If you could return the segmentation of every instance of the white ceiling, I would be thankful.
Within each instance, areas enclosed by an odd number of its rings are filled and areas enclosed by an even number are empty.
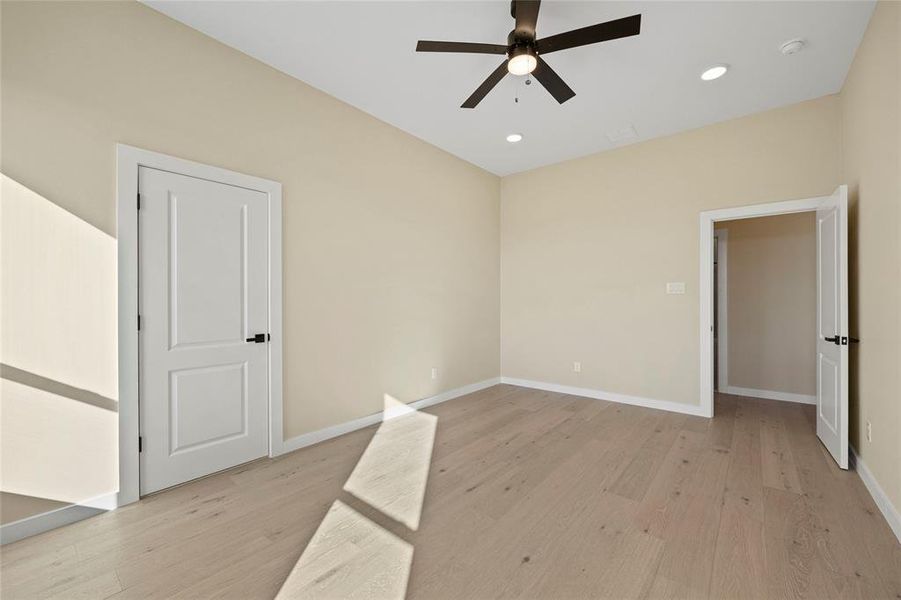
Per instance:
[[[544,1],[538,21],[538,38],[641,12],[643,32],[638,36],[550,54],[545,59],[578,94],[561,106],[536,82],[526,88],[523,78],[508,75],[473,111],[458,107],[502,60],[500,56],[414,53],[417,39],[504,43],[513,23],[507,2],[402,2],[166,1],[146,0],[146,4],[174,18],[401,129],[500,176],[809,99],[839,91],[874,7],[873,1],[735,2],[594,2]],[[701,82],[699,72],[716,62],[732,65],[727,76],[712,82]],[[788,57],[779,53],[782,42],[803,37],[808,43],[802,52]],[[611,142],[606,134],[632,125],[639,136],[627,142]],[[523,133],[524,141],[510,145],[504,138],[511,132]],[[513,103],[518,89],[521,101]]]

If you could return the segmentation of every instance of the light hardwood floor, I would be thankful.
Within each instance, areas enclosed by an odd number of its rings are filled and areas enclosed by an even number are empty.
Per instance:
[[[164,492],[128,507],[1,548],[0,575],[2,598],[186,598],[397,597],[420,598],[901,598],[901,548],[855,473],[839,471],[815,437],[813,406],[720,395],[713,420],[501,385],[430,408],[419,426],[361,430],[271,461],[264,460]],[[385,481],[392,474],[402,478],[400,501],[392,504]],[[385,474],[353,473],[357,464],[390,464]]]

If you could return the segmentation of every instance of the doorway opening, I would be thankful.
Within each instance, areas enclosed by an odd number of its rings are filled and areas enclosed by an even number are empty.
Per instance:
[[[815,348],[813,371],[815,393],[791,392],[777,399],[809,401],[816,404],[817,435],[842,469],[848,469],[848,340],[847,229],[847,186],[840,186],[832,195],[806,199],[708,211],[700,214],[700,360],[701,404],[705,416],[714,417],[714,391],[722,387],[724,392],[745,395],[760,395],[772,390],[739,386],[737,381],[751,381],[741,378],[754,375],[738,371],[748,366],[733,364],[728,349],[737,343],[748,344],[749,334],[730,324],[736,322],[735,303],[729,300],[729,241],[735,242],[735,231],[728,232],[730,222],[733,230],[747,227],[752,219],[792,214],[800,222],[807,218],[813,219],[815,247],[815,275],[814,294],[816,310],[814,326],[797,334],[809,336],[809,345]],[[777,353],[766,357],[784,377],[804,379],[804,372],[797,373],[781,364]],[[765,360],[751,367],[760,370]],[[776,328],[774,335],[788,334]],[[735,341],[739,333],[744,339]]]
[[[806,211],[796,213],[717,222],[714,231],[714,287],[715,391],[731,395],[816,404],[816,212]]]

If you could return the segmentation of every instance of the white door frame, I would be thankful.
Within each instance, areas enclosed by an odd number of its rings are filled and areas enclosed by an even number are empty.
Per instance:
[[[700,401],[702,416],[714,417],[713,344],[713,247],[715,222],[760,217],[811,211],[830,206],[832,195],[811,198],[705,211],[700,213],[700,257],[699,286],[700,312],[699,327],[700,349]]]
[[[269,330],[272,339],[268,345],[269,357],[269,456],[277,456],[283,449],[282,358],[282,204],[280,183],[186,160],[122,144],[117,144],[117,211],[118,291],[119,489],[116,505],[122,506],[138,500],[140,496],[138,439],[139,433],[139,341],[137,328],[139,271],[138,266],[138,170],[142,166],[241,187],[265,193],[269,196]]]
[[[728,251],[728,228],[716,228],[713,233],[717,241],[716,253],[717,257],[717,289],[716,324],[717,328],[716,337],[718,343],[716,348],[717,368],[717,380],[713,382],[715,391],[724,392],[728,384]]]

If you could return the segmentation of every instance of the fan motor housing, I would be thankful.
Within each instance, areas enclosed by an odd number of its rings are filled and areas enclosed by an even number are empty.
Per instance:
[[[516,44],[518,45],[511,46],[507,53],[509,59],[513,59],[516,56],[527,54],[537,57],[537,53],[534,48],[531,44]]]
[[[525,51],[531,51],[530,54],[537,55],[535,48],[535,40],[531,37],[516,37],[516,30],[511,30],[507,37],[508,55],[511,59],[514,55],[521,54]]]

